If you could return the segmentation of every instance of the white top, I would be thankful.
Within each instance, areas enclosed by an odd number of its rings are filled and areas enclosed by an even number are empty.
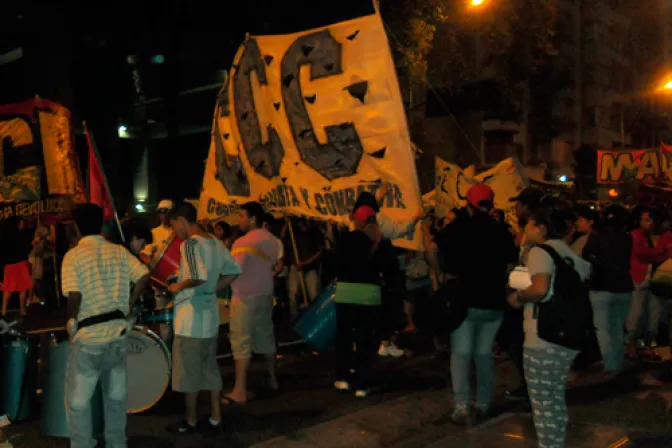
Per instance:
[[[148,244],[142,252],[151,258],[151,264],[154,265],[158,260],[158,258],[168,246],[170,239],[173,234],[172,228],[167,228],[161,225],[152,229],[152,234],[153,240],[152,244]]]
[[[200,236],[193,236],[181,243],[181,254],[179,282],[189,279],[194,280],[204,280],[203,284],[193,288],[187,288],[177,294],[174,300],[174,327],[176,335],[197,338],[212,338],[217,336],[219,325],[219,310],[216,294],[216,286],[221,276],[239,275],[242,271],[222,242],[215,238],[204,238]]]
[[[546,296],[540,302],[546,302],[553,296],[553,286],[555,279],[555,265],[550,255],[544,250],[537,247],[532,247],[529,252],[526,264],[531,277],[538,274],[549,274],[551,277],[549,290]],[[524,306],[524,321],[525,339],[524,346],[530,348],[547,348],[552,347],[557,348],[558,346],[543,340],[538,337],[537,321],[534,317],[534,303],[526,303]],[[591,268],[591,264],[580,257],[573,251],[571,247],[561,240],[549,240],[544,243],[554,249],[564,259],[568,258],[572,261],[574,268],[579,274],[582,280],[586,280],[590,276]]]
[[[77,319],[81,321],[86,318],[118,310],[122,311],[125,315],[129,315],[130,284],[138,282],[144,275],[148,274],[148,268],[143,264],[123,246],[110,243],[101,236],[88,236],[81,239],[77,246],[70,250],[65,256],[62,267],[62,290],[64,295],[77,292],[83,296]],[[100,344],[107,343],[124,336],[123,332],[128,326],[126,319],[107,322],[84,328],[77,332],[75,339],[90,344]]]

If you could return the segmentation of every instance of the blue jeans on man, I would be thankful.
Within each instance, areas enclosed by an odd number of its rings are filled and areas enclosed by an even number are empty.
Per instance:
[[[451,372],[455,402],[455,409],[461,412],[467,412],[471,398],[470,375],[472,359],[476,367],[477,384],[476,401],[477,410],[487,412],[492,402],[494,385],[495,369],[492,350],[495,337],[502,321],[503,311],[469,308],[466,319],[461,324],[451,335]]]
[[[104,344],[87,344],[77,341],[71,344],[68,359],[66,386],[66,406],[71,444],[71,448],[91,448],[96,446],[93,433],[91,401],[99,381],[102,387],[105,422],[105,447],[110,448],[126,448],[127,398],[128,387],[126,358],[127,342],[126,337]]]

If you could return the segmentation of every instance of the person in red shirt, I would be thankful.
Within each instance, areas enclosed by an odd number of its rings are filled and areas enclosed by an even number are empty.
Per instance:
[[[631,274],[635,287],[629,315],[626,324],[626,340],[629,345],[628,357],[632,359],[640,357],[649,360],[655,360],[660,358],[651,350],[651,344],[657,332],[664,304],[662,299],[652,294],[649,287],[650,281],[657,268],[672,256],[672,233],[662,230],[663,214],[655,208],[646,208],[641,211],[639,222],[639,227],[632,232],[633,246],[631,261]],[[635,343],[643,320],[647,321],[644,330],[644,346],[639,354]]]

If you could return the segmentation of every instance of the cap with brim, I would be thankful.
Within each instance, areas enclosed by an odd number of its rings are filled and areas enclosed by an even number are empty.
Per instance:
[[[157,212],[170,211],[173,207],[173,202],[170,200],[161,200],[157,207]]]
[[[367,205],[357,208],[353,214],[353,219],[361,226],[371,223],[375,223],[376,213],[374,209]]]

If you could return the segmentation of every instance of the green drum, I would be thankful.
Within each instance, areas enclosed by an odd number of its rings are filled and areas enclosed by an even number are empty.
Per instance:
[[[47,436],[69,438],[69,433],[67,423],[67,414],[65,406],[66,377],[69,343],[67,339],[59,340],[53,335],[45,352],[45,364],[42,411],[41,416],[41,433]],[[91,401],[92,419],[94,437],[102,435],[104,428],[104,420],[102,390],[99,382]]]
[[[2,363],[0,373],[0,384],[2,388],[2,398],[4,411],[11,421],[24,421],[29,419],[35,407],[36,399],[37,367],[37,340],[19,336],[5,336],[2,341]]]

